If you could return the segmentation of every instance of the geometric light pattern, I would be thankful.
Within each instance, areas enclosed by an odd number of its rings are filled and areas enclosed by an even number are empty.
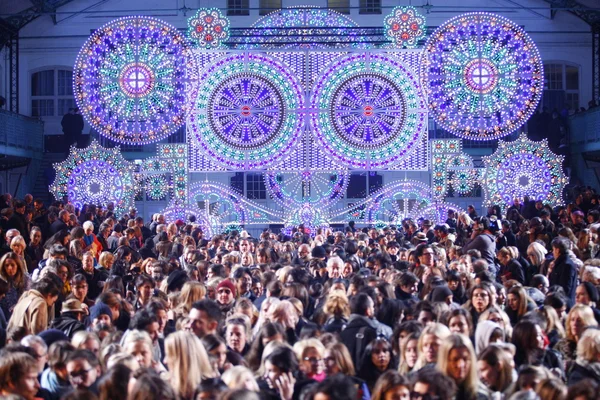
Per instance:
[[[443,128],[462,138],[480,140],[492,140],[506,136],[524,124],[536,109],[543,90],[543,67],[541,57],[533,40],[519,25],[499,15],[487,13],[467,13],[451,19],[439,27],[430,37],[426,44],[422,67],[423,81],[428,97],[431,114]]]
[[[271,165],[276,165],[292,151],[302,131],[303,119],[299,113],[303,106],[303,92],[292,72],[275,59],[259,54],[234,54],[213,63],[202,75],[195,108],[189,117],[188,128],[196,141],[207,155],[213,160],[227,168],[234,169],[263,169]]]
[[[145,189],[147,197],[153,200],[160,200],[165,198],[168,194],[170,186],[166,178],[162,175],[154,175],[147,178],[146,179]]]
[[[419,40],[425,37],[426,32],[425,17],[419,13],[413,6],[398,6],[393,9],[391,13],[384,18],[384,26],[386,37],[391,40],[395,47],[413,48],[417,45]]]
[[[202,8],[197,11],[195,15],[188,19],[188,35],[200,48],[213,49],[221,47],[222,43],[228,39],[229,35],[229,19],[223,15],[219,9],[215,8]]]
[[[317,204],[322,208],[333,204],[343,197],[346,192],[350,176],[348,169],[341,169],[336,171],[321,171],[282,172],[270,171],[264,173],[265,185],[271,197],[281,206],[285,208],[298,208],[300,204],[309,203]]]
[[[103,136],[121,143],[137,145],[159,141],[176,131],[185,122],[186,106],[185,99],[186,79],[186,67],[192,67],[195,58],[187,56],[186,39],[172,26],[156,18],[139,16],[121,18],[108,23],[95,31],[82,47],[74,66],[74,92],[77,103],[87,121]]]
[[[554,206],[563,205],[562,196],[564,188],[568,181],[562,170],[563,156],[556,155],[548,148],[547,141],[535,142],[528,139],[523,133],[518,139],[512,142],[499,141],[498,149],[490,156],[484,158],[485,169],[484,184],[485,198],[484,203],[488,205],[499,205],[504,208],[508,207],[516,197],[522,199],[526,195],[533,200]]]
[[[444,224],[448,218],[448,211],[452,210],[456,213],[463,212],[462,208],[455,204],[446,202],[435,202],[425,207],[419,209],[410,217],[417,221],[419,218],[428,219],[435,225],[438,224]]]
[[[418,76],[396,60],[381,54],[371,54],[359,53],[336,60],[320,78],[315,86],[315,90],[311,100],[311,119],[319,145],[338,163],[352,168],[384,168],[395,163],[410,153],[425,132],[427,125],[427,114],[425,101],[421,94]]]
[[[170,201],[178,205],[186,204],[188,200],[188,181],[189,177],[188,164],[188,146],[185,144],[159,144],[157,147],[157,156],[149,158],[143,160],[140,169],[140,173],[145,175],[149,178],[154,178],[157,173],[167,174],[171,174],[171,183],[165,187],[171,190]]]
[[[128,211],[133,204],[135,196],[139,189],[139,185],[135,173],[135,165],[125,160],[118,147],[110,149],[104,148],[95,140],[86,148],[80,149],[73,146],[67,159],[60,163],[55,163],[56,178],[49,188],[57,200],[61,200],[66,197],[77,208],[81,209],[84,204],[104,206],[112,202],[115,206],[115,210],[117,217]]]

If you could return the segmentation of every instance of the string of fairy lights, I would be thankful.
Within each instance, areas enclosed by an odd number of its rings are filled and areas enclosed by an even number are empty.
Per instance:
[[[192,213],[209,234],[253,223],[283,223],[288,230],[302,223],[314,231],[344,217],[372,224],[396,223],[404,218],[423,216],[441,222],[450,208],[458,212],[458,206],[444,200],[449,190],[466,195],[478,184],[484,189],[486,203],[509,205],[513,198],[528,195],[549,204],[559,205],[566,180],[561,170],[561,159],[550,151],[545,142],[531,142],[523,136],[513,142],[501,141],[495,154],[486,158],[484,170],[475,168],[472,158],[463,152],[461,139],[497,140],[521,128],[538,105],[543,87],[543,64],[535,43],[521,27],[505,17],[489,13],[467,13],[448,20],[426,39],[426,18],[413,6],[398,6],[382,19],[387,42],[377,48],[348,16],[331,10],[302,6],[279,10],[262,17],[250,29],[244,43],[229,44],[231,22],[218,8],[200,8],[187,20],[187,38],[174,27],[158,18],[139,16],[120,18],[97,29],[83,45],[74,66],[74,93],[83,116],[99,134],[121,144],[140,145],[160,142],[187,123],[187,144],[160,144],[157,155],[142,161],[137,167],[123,159],[118,148],[104,149],[96,141],[86,149],[73,150],[65,162],[54,165],[58,175],[50,189],[58,199],[66,197],[77,205],[115,203],[121,212],[131,205],[137,192],[143,188],[150,199],[170,199],[164,214],[171,220],[188,218]],[[430,170],[431,184],[409,180],[389,182],[380,190],[348,208],[335,208],[346,192],[351,171],[406,170]],[[258,171],[264,174],[265,187],[279,209],[265,207],[216,182],[189,182],[190,172]],[[428,116],[459,139],[427,140]],[[276,39],[283,28],[288,36]]]

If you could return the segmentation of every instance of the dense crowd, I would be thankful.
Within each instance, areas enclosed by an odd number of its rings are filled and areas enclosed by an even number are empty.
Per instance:
[[[504,210],[492,206],[480,217],[471,205],[466,212],[449,211],[446,223],[407,219],[397,226],[359,228],[352,222],[342,231],[295,229],[290,237],[266,230],[257,238],[242,230],[206,238],[193,216],[167,224],[163,215],[155,214],[148,222],[133,209],[126,215],[116,215],[111,204],[106,207],[86,206],[79,210],[69,203],[56,202],[47,207],[27,194],[23,201],[0,195],[0,397],[10,399],[269,399],[370,399],[379,400],[422,399],[505,399],[578,400],[597,399],[600,379],[599,289],[600,279],[600,208],[597,195],[587,188],[569,206],[553,208],[525,197]]]

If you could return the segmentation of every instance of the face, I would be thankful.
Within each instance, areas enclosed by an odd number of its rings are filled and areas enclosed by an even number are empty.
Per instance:
[[[100,346],[100,343],[96,340],[92,338],[85,341],[79,348],[82,349],[88,350],[95,354],[96,355],[98,355]]]
[[[249,247],[249,242],[246,240],[242,240],[239,245],[240,251],[243,252],[248,252],[250,248]]]
[[[231,324],[227,327],[226,336],[227,343],[231,349],[239,353],[242,352],[246,344],[246,332],[244,326]]]
[[[193,332],[197,336],[201,338],[210,333],[213,332],[216,327],[216,322],[209,320],[208,316],[205,311],[199,310],[192,308],[189,314],[187,323],[186,330]]]
[[[425,383],[420,382],[416,382],[413,388],[413,391],[411,395],[411,398],[417,400],[421,400],[427,398],[436,398],[434,393],[430,393],[429,390],[429,385]]]
[[[269,385],[269,387],[274,388],[275,383],[280,376],[282,375],[283,371],[280,370],[277,366],[273,365],[270,361],[266,361],[265,364],[265,376],[267,381]]]
[[[112,325],[112,321],[110,317],[111,316],[105,315],[107,314],[102,314],[93,320],[93,325],[96,326],[102,323],[104,323],[110,326]]]
[[[452,333],[460,333],[469,336],[469,328],[467,320],[465,316],[461,315],[457,315],[457,316],[452,317],[449,322],[449,328]]]
[[[304,356],[301,361],[303,370],[309,375],[317,375],[322,373],[324,368],[323,360],[322,360],[321,356],[317,350],[313,348],[309,348],[304,352]]]
[[[18,266],[17,267],[17,263],[14,260],[10,259],[6,259],[4,264],[4,268],[5,272],[8,277],[13,277],[16,275]]]
[[[159,336],[159,332],[160,324],[157,322],[153,322],[147,326],[146,327],[146,331],[149,335],[154,343],[158,342]]]
[[[40,385],[38,379],[38,371],[34,368],[30,370],[23,376],[19,377],[18,381],[14,384],[14,388],[9,386],[10,393],[16,394],[21,396],[27,400],[34,400],[39,389]]]
[[[31,235],[30,236],[31,240],[31,244],[36,245],[37,245],[41,242],[41,238],[42,238],[41,232],[37,231],[32,231]]]
[[[43,372],[45,365],[48,360],[48,351],[38,344],[37,343],[33,343],[30,347],[34,349],[36,353],[36,357],[38,366],[38,374]]]
[[[499,376],[498,370],[489,365],[487,362],[480,360],[478,363],[478,369],[480,378],[483,383],[487,386],[491,388],[495,388],[496,383],[498,382]]]
[[[11,243],[11,250],[14,252],[18,255],[22,255],[24,250],[24,246],[20,243]]]
[[[326,371],[327,375],[330,376],[341,372],[341,371],[337,364],[335,359],[332,354],[329,350],[326,350],[324,359]]]
[[[144,283],[142,286],[138,287],[138,291],[139,295],[142,299],[148,299],[151,297],[152,293],[152,286],[148,283]]]
[[[88,284],[85,282],[80,282],[72,286],[72,292],[75,297],[81,301],[83,298],[84,300],[88,293]]]
[[[125,349],[126,353],[132,355],[138,362],[142,368],[147,368],[151,367],[152,363],[152,350],[146,342],[142,341],[130,342]]]
[[[217,359],[218,367],[223,370],[225,364],[227,360],[227,349],[225,345],[224,344],[220,344],[220,345],[211,351],[212,352],[209,353]]]
[[[571,314],[571,317],[569,321],[569,327],[573,335],[577,338],[579,338],[583,332],[583,331],[586,327],[586,325],[583,320],[579,315],[580,314],[576,311]]]
[[[422,254],[419,258],[419,262],[423,265],[427,266],[432,267],[435,265],[435,257],[434,252],[432,249],[428,248],[424,249]]]
[[[373,348],[371,354],[371,360],[374,365],[381,371],[383,371],[387,369],[389,365],[391,357],[390,351],[386,349],[385,345],[381,344],[376,344]]]
[[[327,270],[329,277],[335,279],[340,277],[341,272],[341,268],[340,264],[336,263],[333,263],[327,267]]]
[[[591,300],[587,292],[587,291],[583,285],[579,285],[576,289],[576,303],[579,304],[589,305]]]
[[[416,339],[410,339],[406,345],[405,352],[404,356],[407,364],[410,368],[413,368],[418,358],[418,340]]]
[[[236,286],[238,291],[242,294],[244,294],[250,291],[252,286],[252,279],[250,275],[246,274],[243,275],[243,276],[238,279],[236,279]]]
[[[487,309],[490,303],[490,299],[489,294],[486,290],[478,288],[473,291],[472,298],[472,302],[474,307],[476,311],[480,313]]]
[[[46,302],[49,307],[52,307],[55,303],[57,301],[58,297],[57,295],[53,296],[54,295],[47,295],[46,297],[45,295]]]
[[[383,400],[409,400],[410,398],[410,393],[409,389],[405,386],[394,386],[386,391]]]
[[[453,291],[457,290],[459,285],[459,281],[449,281],[448,284],[448,288],[452,291]]]
[[[514,311],[516,311],[519,307],[519,302],[520,304],[519,297],[511,293],[512,294],[508,294],[508,306]]]
[[[64,284],[67,281],[69,273],[68,272],[68,268],[65,266],[60,266],[57,271],[57,275],[60,277]]]
[[[505,288],[503,287],[497,294],[496,300],[496,304],[497,304],[501,306],[505,304],[507,300],[507,296]]]
[[[423,339],[423,352],[425,356],[426,363],[433,363],[437,361],[437,355],[438,351],[441,341],[437,336],[431,334],[427,334]]]
[[[452,378],[459,384],[463,383],[468,376],[470,372],[471,366],[471,355],[469,351],[465,346],[461,348],[456,348],[451,350],[448,357],[448,375]]]
[[[76,388],[81,389],[85,389],[90,387],[96,381],[98,376],[98,372],[97,368],[92,368],[88,361],[80,359],[76,359],[71,361],[67,363],[67,371],[69,376],[69,380],[71,384]]]
[[[229,288],[225,287],[221,287],[217,292],[217,301],[222,304],[230,304],[234,299],[233,294]]]
[[[427,311],[421,311],[418,316],[418,321],[424,326],[426,326],[434,322],[435,322],[434,317],[432,313]]]
[[[535,326],[536,332],[536,340],[537,348],[542,349],[546,348],[545,347],[544,333],[539,325],[537,325]]]

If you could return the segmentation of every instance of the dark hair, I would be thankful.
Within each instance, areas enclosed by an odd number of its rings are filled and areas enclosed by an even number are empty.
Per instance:
[[[50,247],[49,251],[49,255],[52,257],[60,256],[61,255],[67,258],[68,252],[67,250],[62,244],[56,243]]]
[[[134,329],[141,330],[146,330],[148,326],[155,322],[158,323],[158,317],[154,314],[147,310],[142,309],[135,313],[135,314],[131,320],[129,325],[129,329],[134,330]]]
[[[369,307],[371,303],[368,301],[370,300],[372,301],[371,297],[365,293],[360,293],[353,297],[352,297],[350,302],[351,312],[354,314],[365,316]]]
[[[569,245],[566,238],[556,237],[551,243],[552,247],[558,249],[561,255],[562,255],[566,254],[569,248]]]
[[[309,397],[312,400],[319,393],[325,394],[331,399],[353,399],[357,398],[357,390],[356,386],[352,380],[344,375],[338,374],[327,378],[320,383],[316,384]]]
[[[410,272],[404,272],[399,278],[397,283],[401,286],[407,286],[411,287],[416,283],[419,281],[418,277],[414,274]]]
[[[134,373],[134,377],[136,377],[136,382],[132,389],[131,393],[128,399],[131,400],[176,400],[177,396],[171,386],[164,380],[153,370],[149,368],[141,369]]]
[[[44,296],[58,296],[61,291],[61,287],[58,286],[54,280],[47,276],[32,284],[32,289],[36,290]]]
[[[153,279],[146,275],[141,274],[137,276],[135,283],[135,287],[138,288],[146,284],[149,284],[152,288],[156,287]]]
[[[515,361],[516,365],[526,364],[539,365],[539,359],[542,355],[542,350],[537,348],[536,343],[537,330],[536,329],[537,323],[530,320],[522,320],[514,326],[511,342],[515,345],[516,349]]]
[[[481,226],[482,230],[489,230],[490,228],[490,221],[488,217],[482,216],[483,217],[478,217],[474,219],[474,222]]]
[[[250,348],[246,356],[246,360],[250,369],[253,370],[257,370],[260,366],[262,356],[264,348],[263,339],[272,337],[279,333],[283,339],[286,339],[286,335],[285,330],[281,324],[274,322],[266,322],[261,328],[257,336],[252,343]]]
[[[580,381],[574,384],[569,385],[568,392],[566,399],[569,400],[583,399],[588,400],[593,400],[597,399],[597,395],[600,388],[598,384],[595,380],[587,378]]]
[[[412,386],[419,382],[429,385],[429,392],[434,392],[436,397],[437,395],[440,400],[449,400],[453,399],[456,393],[457,389],[456,385],[453,379],[445,375],[433,368],[423,368],[412,375]]]
[[[65,364],[67,364],[70,362],[78,360],[84,360],[88,362],[92,368],[99,367],[100,363],[97,357],[91,351],[83,349],[79,349],[72,352],[67,358]]]
[[[202,299],[192,304],[192,308],[201,311],[205,312],[209,320],[213,320],[220,324],[222,318],[222,314],[220,309],[217,303],[212,300],[208,299]]]
[[[226,344],[225,342],[220,336],[211,334],[208,334],[203,337],[202,337],[201,341],[206,351],[209,352],[215,349],[221,345],[222,344]]]
[[[295,373],[298,369],[299,365],[298,360],[292,349],[288,347],[281,346],[276,348],[265,358],[265,362],[268,361],[273,365],[279,369],[282,373],[286,373],[290,372]]]
[[[130,368],[123,364],[117,364],[113,366],[100,378],[98,386],[99,392],[99,400],[127,400],[128,385],[132,372]]]

